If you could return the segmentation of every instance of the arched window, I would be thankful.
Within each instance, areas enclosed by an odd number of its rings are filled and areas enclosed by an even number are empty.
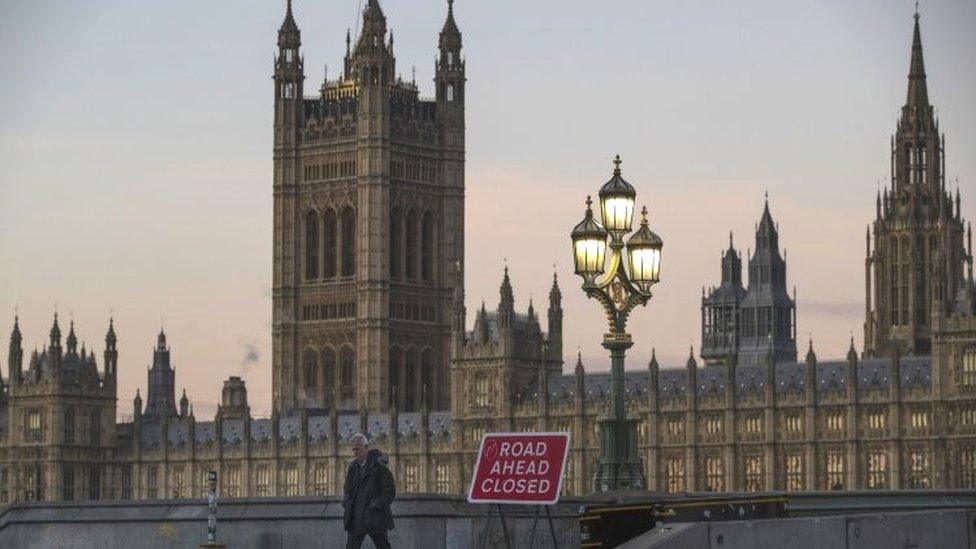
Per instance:
[[[355,275],[355,266],[356,256],[355,213],[351,207],[348,207],[342,211],[341,220],[342,242],[342,276],[348,276]]]
[[[356,386],[354,356],[353,349],[346,347],[340,351],[340,401],[342,406],[346,409],[350,409],[355,408],[355,394]]]
[[[337,236],[336,217],[335,212],[331,209],[327,209],[323,217],[324,231],[324,278],[334,278],[337,274],[338,270],[337,265]]]
[[[962,386],[967,387],[972,387],[976,386],[976,347],[968,347],[963,351],[962,368]]]
[[[400,379],[400,373],[402,365],[402,354],[399,348],[395,347],[391,347],[389,353],[389,363],[388,367],[389,379],[389,386],[390,404],[393,404],[392,400],[395,391],[397,401],[396,405],[398,409],[402,409],[403,400],[404,396],[403,391],[403,385]]]
[[[406,352],[405,371],[405,377],[403,385],[404,389],[404,407],[406,411],[415,411],[418,406],[420,386],[418,371],[418,353],[416,349],[411,349]]]
[[[406,251],[405,255],[406,275],[406,279],[414,279],[416,275],[417,234],[417,215],[414,210],[410,210],[407,215],[406,220]]]
[[[434,223],[432,213],[426,212],[423,217],[422,226],[421,258],[422,268],[422,276],[425,281],[433,281],[433,266],[434,261],[433,256]]]
[[[390,273],[392,278],[399,278],[401,271],[401,262],[400,239],[401,231],[400,227],[401,223],[401,215],[399,209],[393,208],[390,216],[389,239],[389,247]]]
[[[325,400],[324,405],[330,407],[334,399],[336,386],[336,352],[330,348],[326,348],[322,354],[322,372]]]
[[[306,213],[305,226],[305,233],[306,253],[305,264],[306,280],[312,280],[317,279],[319,275],[319,239],[318,216],[315,211],[310,211]]]
[[[314,398],[317,381],[317,371],[318,367],[317,354],[313,349],[306,349],[303,354],[302,362],[304,366],[303,371],[303,386],[305,390],[306,399],[312,399]]]
[[[455,89],[453,84],[448,84],[447,87],[447,101],[449,102],[453,102],[455,98]]]

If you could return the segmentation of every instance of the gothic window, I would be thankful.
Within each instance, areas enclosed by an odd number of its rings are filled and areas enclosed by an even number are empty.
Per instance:
[[[256,494],[257,497],[271,497],[271,471],[269,466],[265,464],[257,467],[255,476]]]
[[[314,398],[317,379],[316,373],[318,368],[317,359],[317,353],[312,349],[306,349],[303,353],[303,363],[304,367],[303,372],[303,385],[305,389],[307,399]]]
[[[419,492],[419,467],[415,464],[406,464],[404,468],[404,491],[408,493],[415,493]]]
[[[186,474],[185,469],[181,466],[180,466],[173,469],[172,474],[172,499],[181,499],[186,497]]]
[[[959,410],[959,419],[958,424],[962,426],[969,427],[976,425],[976,407],[969,405],[964,405]]]
[[[306,213],[305,226],[305,243],[306,247],[305,264],[305,274],[307,280],[313,280],[318,278],[319,274],[319,237],[318,216],[315,211],[310,211]]]
[[[867,468],[868,472],[867,479],[867,488],[872,489],[886,489],[888,486],[888,465],[887,454],[882,451],[871,451],[867,457]]]
[[[401,252],[400,248],[401,236],[401,215],[399,209],[393,207],[390,217],[389,240],[389,250],[390,274],[392,278],[399,278],[401,273]]]
[[[685,465],[683,457],[675,456],[670,456],[666,459],[665,466],[665,491],[668,493],[676,493],[685,490]]]
[[[344,347],[340,353],[340,374],[341,374],[340,397],[342,404],[348,408],[355,406],[355,390],[356,386],[354,356],[353,350],[348,347]]]
[[[749,455],[744,457],[744,487],[745,491],[750,492],[761,491],[763,488],[763,477],[762,456],[758,455]]]
[[[97,409],[91,409],[89,417],[89,432],[90,444],[97,447],[100,443],[100,434],[101,430],[100,423],[100,411]]]
[[[322,353],[322,371],[324,390],[326,400],[324,404],[327,406],[331,406],[333,399],[336,386],[336,352],[330,348],[325,348]]]
[[[668,435],[672,437],[681,437],[684,433],[684,420],[679,416],[667,417],[666,424],[666,430]]]
[[[406,220],[406,237],[405,270],[407,279],[414,279],[416,275],[417,234],[418,230],[417,223],[417,215],[414,210],[410,210],[407,215]]]
[[[74,409],[69,408],[64,411],[62,428],[63,430],[63,437],[65,445],[73,445],[75,442],[75,430]]]
[[[29,442],[37,442],[42,439],[43,431],[42,410],[33,409],[26,412],[24,420],[24,437]]]
[[[911,413],[911,425],[913,429],[917,429],[922,430],[927,429],[929,424],[929,415],[927,411],[921,410],[916,410]]]
[[[337,260],[338,246],[337,237],[336,216],[334,210],[328,209],[323,216],[324,234],[323,244],[324,252],[324,271],[323,273],[325,278],[333,278],[338,274]]]
[[[452,67],[454,63],[454,52],[452,51],[448,51],[447,54],[447,63],[449,67]]]
[[[875,430],[880,430],[885,429],[886,425],[886,417],[883,411],[876,410],[869,413],[868,418],[868,428]]]
[[[705,463],[705,491],[720,492],[724,490],[724,481],[723,460],[721,456],[707,456]]]
[[[355,260],[356,262],[356,245],[355,222],[356,218],[355,213],[351,207],[348,207],[342,211],[341,220],[342,242],[342,276],[354,276],[356,272]]]
[[[43,480],[43,470],[39,464],[34,466],[28,466],[24,472],[24,499],[27,501],[42,501],[44,485]]]
[[[7,503],[10,499],[10,477],[9,468],[4,467],[0,469],[0,503]]]
[[[909,487],[913,489],[925,489],[930,488],[929,475],[929,459],[927,451],[921,450],[916,450],[909,453]]]
[[[791,432],[798,432],[802,431],[802,417],[799,412],[794,412],[786,415],[785,418],[785,425],[786,431]]]
[[[158,471],[157,466],[151,465],[146,470],[146,498],[150,500],[158,499]]]
[[[431,212],[426,212],[423,217],[422,226],[422,239],[421,244],[422,250],[421,254],[422,276],[425,281],[433,281],[434,259],[434,222]]]
[[[711,415],[706,420],[706,433],[710,435],[717,435],[723,433],[723,421],[721,416],[715,415]]]
[[[388,375],[389,377],[389,392],[392,405],[392,398],[396,393],[397,403],[397,408],[401,410],[403,395],[405,389],[400,379],[400,372],[402,364],[402,354],[399,348],[395,347],[391,347],[389,353]]]
[[[829,412],[826,418],[827,426],[827,431],[833,431],[838,432],[844,430],[844,412]]]
[[[406,411],[415,411],[418,405],[417,400],[420,382],[418,368],[418,353],[416,349],[409,349],[406,353],[404,388],[405,388],[404,403]]]
[[[745,418],[745,431],[748,433],[758,433],[762,432],[762,419],[758,415],[754,414],[749,416]]]
[[[285,465],[283,473],[283,495],[286,497],[293,497],[299,495],[298,468],[295,463],[289,463]]]
[[[75,482],[74,467],[70,465],[65,465],[62,469],[62,500],[67,501],[72,501],[74,498],[74,486]]]
[[[961,449],[959,454],[960,488],[976,488],[976,448],[972,447],[965,447]]]
[[[825,460],[826,472],[825,489],[830,490],[843,490],[845,483],[845,470],[846,460],[843,452],[832,451],[827,453]]]
[[[132,480],[132,467],[129,465],[123,465],[120,472],[121,478],[121,500],[129,500],[133,499]]]
[[[446,464],[437,464],[435,471],[435,492],[438,493],[445,494],[450,492],[450,467]]]
[[[473,400],[476,407],[481,408],[487,408],[492,406],[494,393],[491,386],[491,379],[488,373],[479,373],[475,375]]]
[[[448,84],[447,87],[447,101],[452,102],[454,101],[455,97],[455,89],[454,84]]]
[[[798,491],[803,489],[804,464],[803,454],[787,454],[785,457],[785,489],[788,491]]]
[[[224,495],[228,498],[238,498],[242,496],[242,481],[243,477],[242,473],[242,469],[240,465],[231,465],[226,468],[224,477],[225,479],[225,490]]]
[[[319,496],[328,495],[331,489],[330,486],[330,470],[327,464],[323,462],[314,464],[313,477],[313,494]]]
[[[963,353],[962,362],[962,371],[961,382],[964,387],[972,387],[976,386],[976,347],[967,347]]]

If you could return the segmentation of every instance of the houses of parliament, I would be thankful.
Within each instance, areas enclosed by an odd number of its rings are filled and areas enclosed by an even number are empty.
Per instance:
[[[513,278],[507,267],[500,274],[498,306],[467,312],[464,306],[464,233],[466,64],[452,0],[437,42],[434,98],[422,98],[416,83],[398,77],[393,38],[378,0],[367,0],[356,36],[347,33],[343,71],[314,89],[307,88],[300,33],[290,0],[278,36],[274,69],[272,417],[252,417],[243,379],[226,379],[215,417],[197,418],[185,394],[177,400],[177,378],[164,332],[152,346],[147,388],[118,408],[118,337],[110,320],[99,359],[57,315],[46,338],[28,335],[44,347],[29,354],[15,317],[0,394],[0,503],[25,500],[155,499],[201,497],[209,470],[217,470],[222,498],[340,494],[352,434],[364,430],[387,456],[401,492],[464,493],[482,435],[489,431],[569,431],[571,446],[564,492],[590,493],[599,450],[596,419],[608,406],[609,374],[586,371],[581,359],[564,369],[561,293],[555,273],[544,313],[530,302],[523,313],[514,301]],[[700,355],[691,352],[684,368],[660,369],[656,357],[625,375],[627,407],[640,420],[638,444],[650,490],[665,492],[806,490],[976,487],[976,316],[970,232],[960,216],[960,196],[946,191],[943,137],[929,100],[918,13],[911,42],[907,92],[890,145],[891,184],[880,194],[866,235],[864,349],[851,344],[843,360],[819,360],[811,340],[798,361],[796,311],[770,200],[760,212],[752,254],[744,258],[730,237],[717,284],[702,291]]]

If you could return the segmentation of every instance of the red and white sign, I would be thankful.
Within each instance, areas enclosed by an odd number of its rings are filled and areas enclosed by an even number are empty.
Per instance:
[[[482,439],[468,499],[472,503],[547,504],[555,504],[559,498],[569,446],[569,432],[546,432],[542,433],[487,433]]]

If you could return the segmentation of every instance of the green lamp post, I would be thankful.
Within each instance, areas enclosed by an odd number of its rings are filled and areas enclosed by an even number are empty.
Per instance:
[[[615,167],[612,178],[599,191],[601,223],[594,218],[591,198],[587,197],[587,207],[584,218],[571,232],[575,272],[583,278],[582,288],[588,297],[595,298],[603,305],[609,325],[602,344],[611,354],[611,400],[606,415],[598,420],[601,437],[601,456],[594,479],[594,490],[599,491],[647,488],[642,461],[637,452],[637,419],[627,416],[624,400],[624,373],[625,353],[633,344],[631,336],[626,330],[626,321],[631,311],[638,305],[646,305],[652,295],[650,289],[659,279],[663,240],[648,227],[647,208],[643,208],[640,226],[625,244],[624,237],[631,232],[636,194],[635,188],[622,178],[620,167],[621,161],[619,155],[614,158]]]

